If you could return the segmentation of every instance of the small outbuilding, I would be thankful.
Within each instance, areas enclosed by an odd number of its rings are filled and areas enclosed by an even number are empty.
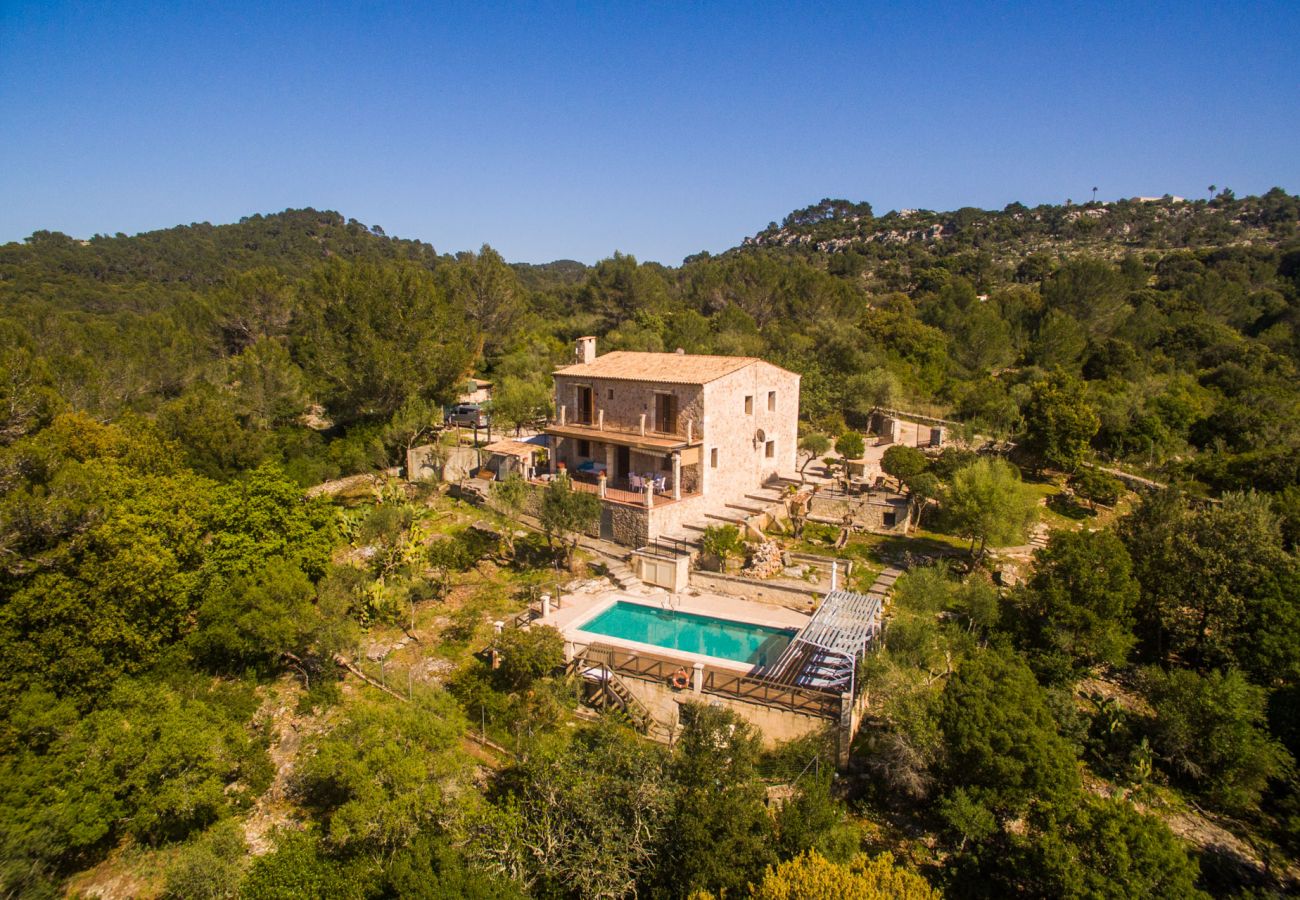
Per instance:
[[[480,469],[480,475],[485,471],[492,473],[493,480],[505,480],[511,473],[516,473],[526,480],[534,479],[538,469],[546,466],[547,448],[544,444],[508,439],[493,442],[484,447],[485,460]]]
[[[487,404],[491,398],[493,382],[475,378],[469,378],[457,400],[457,404]]]

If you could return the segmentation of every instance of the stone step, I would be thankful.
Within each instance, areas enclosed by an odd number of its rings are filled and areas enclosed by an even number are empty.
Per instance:
[[[711,519],[728,524],[733,524],[739,526],[744,526],[744,520],[742,517],[730,516],[724,514],[706,513],[705,516],[707,519]]]
[[[744,505],[736,503],[727,503],[725,508],[739,511],[753,515],[761,514],[764,510],[762,508]]]

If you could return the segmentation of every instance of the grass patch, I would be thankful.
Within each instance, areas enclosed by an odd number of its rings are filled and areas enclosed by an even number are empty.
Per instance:
[[[1091,520],[1097,518],[1097,512],[1080,503],[1076,497],[1061,492],[1048,497],[1046,509],[1052,515],[1075,522]]]

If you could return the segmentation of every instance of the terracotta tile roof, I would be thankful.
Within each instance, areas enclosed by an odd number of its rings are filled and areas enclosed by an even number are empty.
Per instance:
[[[555,375],[686,384],[704,384],[733,373],[761,360],[754,357],[743,357],[624,351],[615,351],[599,356],[592,363],[570,365],[556,370]]]
[[[487,445],[483,449],[490,453],[526,458],[538,451],[546,448],[537,444],[506,439],[497,441]]]

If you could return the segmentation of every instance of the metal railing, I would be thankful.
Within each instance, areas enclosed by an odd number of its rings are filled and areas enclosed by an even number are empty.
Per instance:
[[[657,537],[644,546],[637,548],[635,552],[639,554],[650,555],[668,559],[673,559],[685,556],[689,557],[696,551],[692,545],[677,539],[664,537]]]
[[[841,697],[839,693],[770,682],[766,680],[705,666],[703,692],[827,719],[838,720],[841,709]],[[583,660],[586,664],[603,666],[618,674],[655,681],[667,681],[688,667],[681,661],[624,650],[606,645],[593,644],[574,648],[574,659]]]

